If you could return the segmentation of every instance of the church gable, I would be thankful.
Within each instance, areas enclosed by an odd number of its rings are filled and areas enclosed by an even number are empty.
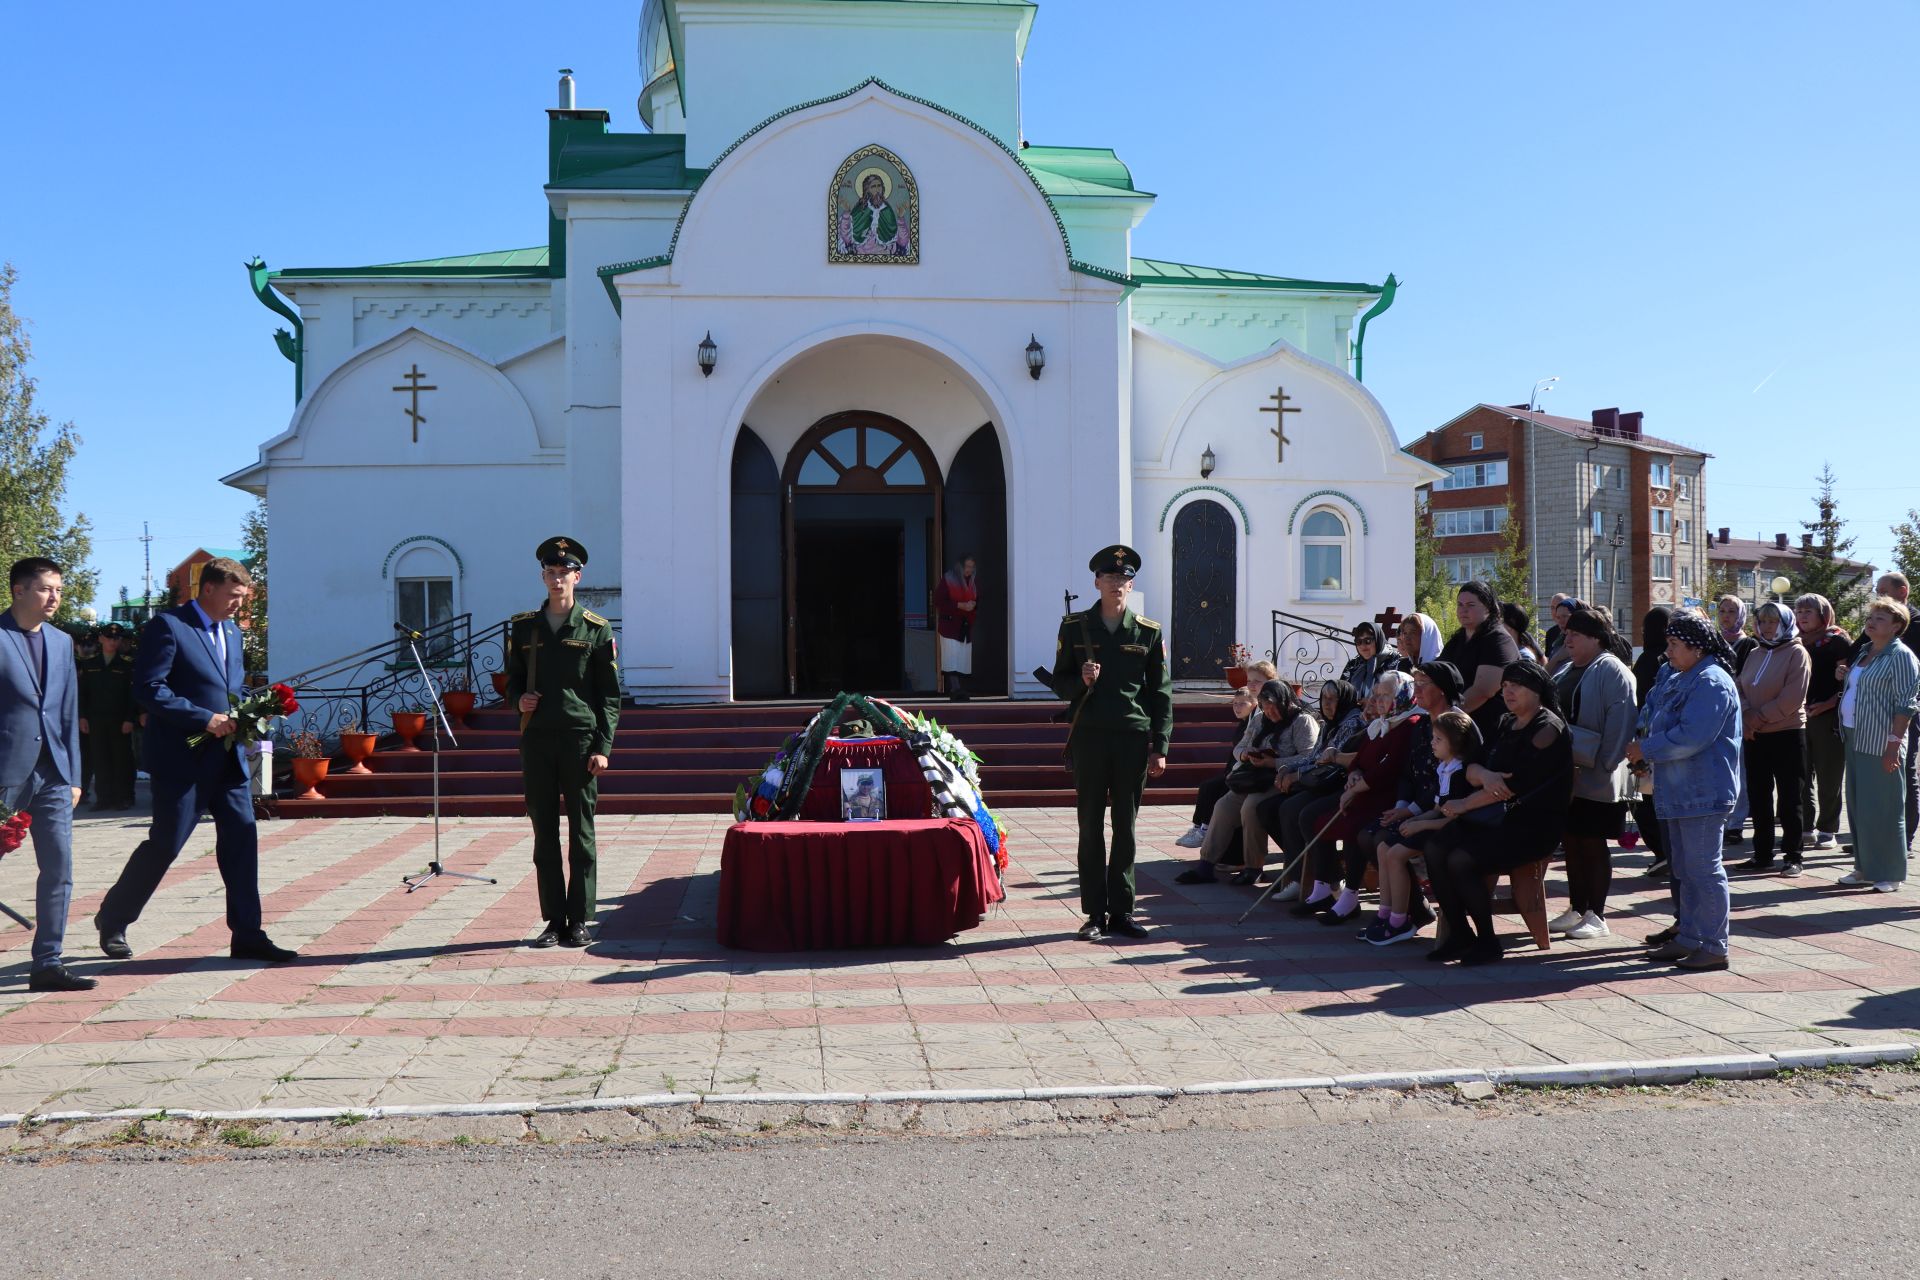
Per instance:
[[[671,256],[673,279],[716,294],[838,296],[851,292],[896,297],[1031,296],[1043,286],[1066,287],[1069,262],[1063,227],[1032,176],[997,142],[962,120],[871,83],[842,98],[796,110],[747,135],[717,163],[687,207]],[[847,273],[882,264],[899,270],[866,270],[854,282]]]
[[[287,432],[264,447],[264,456],[273,466],[447,466],[534,462],[547,452],[526,395],[499,367],[447,339],[411,327],[345,361],[310,392],[297,411]],[[536,383],[555,379],[545,366],[558,366],[559,341],[549,341],[521,354],[517,361]]]

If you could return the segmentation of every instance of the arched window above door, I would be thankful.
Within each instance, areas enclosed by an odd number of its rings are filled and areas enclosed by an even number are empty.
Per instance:
[[[890,428],[888,421],[869,414],[849,414],[830,419],[814,427],[796,448],[797,468],[791,460],[789,482],[804,490],[836,490],[845,492],[930,491],[929,476],[938,472],[922,443]]]
[[[1301,528],[1302,565],[1300,579],[1302,596],[1307,598],[1344,599],[1351,597],[1351,560],[1349,544],[1349,526],[1339,513],[1327,508],[1321,508],[1309,513]]]

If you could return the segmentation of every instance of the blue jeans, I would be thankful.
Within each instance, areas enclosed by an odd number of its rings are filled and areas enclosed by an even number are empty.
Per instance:
[[[1677,943],[1713,955],[1727,955],[1730,929],[1730,898],[1722,854],[1722,842],[1731,809],[1708,815],[1662,820],[1675,887]]]
[[[72,891],[71,824],[73,808],[71,786],[60,778],[45,750],[24,788],[9,800],[12,805],[31,814],[30,834],[38,868],[35,902],[35,932],[31,950],[31,966],[37,970],[60,963]]]

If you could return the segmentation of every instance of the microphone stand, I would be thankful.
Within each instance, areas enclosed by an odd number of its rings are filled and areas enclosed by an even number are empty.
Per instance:
[[[436,685],[429,675],[417,643],[422,633],[396,625],[404,634],[432,707],[433,756],[432,785],[433,856],[426,871],[415,876],[401,878],[409,895],[438,877],[444,876],[497,885],[497,878],[445,869],[440,859],[441,833],[440,827],[441,773],[441,729],[445,727],[448,744],[457,748],[457,741],[446,718],[443,704]]]

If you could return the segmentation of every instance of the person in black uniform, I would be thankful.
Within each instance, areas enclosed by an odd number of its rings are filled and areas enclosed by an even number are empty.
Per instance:
[[[119,811],[131,808],[134,802],[133,732],[139,712],[132,693],[132,660],[124,653],[126,630],[120,623],[109,623],[99,629],[97,654],[80,662],[80,728],[87,741],[88,758],[93,770],[94,811]]]
[[[556,536],[541,543],[536,553],[548,595],[542,608],[515,615],[509,622],[506,703],[520,712],[520,747],[527,812],[534,830],[534,860],[542,914],[547,924],[531,945],[586,947],[596,902],[596,845],[594,824],[599,777],[607,770],[622,703],[616,642],[610,621],[578,604],[574,594],[588,553],[576,541]],[[568,815],[568,867],[561,864],[559,817],[563,802]]]
[[[1105,932],[1138,939],[1148,931],[1132,918],[1135,901],[1135,820],[1147,777],[1159,777],[1166,769],[1173,718],[1171,684],[1159,624],[1126,609],[1141,559],[1132,548],[1117,544],[1101,550],[1089,562],[1100,598],[1088,611],[1066,614],[1059,628],[1053,674],[1053,691],[1072,706],[1067,752],[1077,789],[1078,867],[1084,921],[1076,936],[1097,941]],[[1109,806],[1113,817],[1110,854],[1102,827]]]

